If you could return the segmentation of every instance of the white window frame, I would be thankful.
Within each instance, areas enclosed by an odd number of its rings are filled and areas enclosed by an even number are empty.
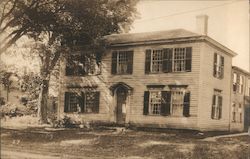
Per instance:
[[[216,68],[215,77],[218,78],[222,78],[223,73],[224,69],[223,70],[224,65],[223,67],[221,60],[221,56],[222,58],[223,56],[217,53],[216,52],[217,57],[216,55],[217,61],[216,59],[217,63],[214,64],[214,67],[216,67],[215,70]]]
[[[163,60],[163,49],[156,49],[152,50],[151,54],[151,58],[150,69],[151,73],[157,73],[162,72]],[[155,56],[157,57],[155,60]],[[156,68],[157,67],[159,68]]]
[[[174,48],[172,63],[172,72],[185,72],[186,70],[186,48]]]
[[[214,90],[215,100],[215,105],[212,105],[212,107],[213,107],[215,111],[214,116],[212,116],[212,119],[219,120],[220,119],[219,116],[220,112],[219,103],[219,96],[220,98],[222,96],[221,91],[215,90]]]
[[[161,90],[162,91],[161,89],[158,89],[154,90],[150,90],[149,93],[149,115],[161,115],[161,106],[162,94]],[[158,99],[156,98],[157,99],[153,99],[153,95],[155,94],[159,95]]]
[[[171,91],[171,109],[170,107],[171,112],[170,112],[172,116],[183,116],[184,100],[185,93],[185,89],[183,88],[172,88]],[[178,106],[180,110],[181,108],[181,111],[177,112],[179,111],[175,112],[177,110],[178,110]],[[175,99],[175,98],[179,98],[180,99]],[[177,109],[175,109],[176,107]]]

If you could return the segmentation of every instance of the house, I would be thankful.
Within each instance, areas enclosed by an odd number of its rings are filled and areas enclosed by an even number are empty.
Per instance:
[[[59,106],[58,113],[59,117],[66,115],[82,121],[95,122],[115,123],[121,125],[129,124],[133,126],[188,129],[201,130],[230,130],[231,118],[231,90],[232,58],[237,54],[211,38],[207,34],[207,25],[208,17],[205,15],[197,16],[197,25],[198,33],[194,33],[183,29],[143,33],[117,34],[106,36],[105,39],[108,46],[101,59],[101,62],[96,62],[90,51],[84,50],[85,54],[81,54],[82,50],[77,50],[72,53],[71,57],[62,59],[60,70],[60,88],[58,106]]]
[[[232,71],[231,98],[231,117],[230,130],[233,131],[240,131],[244,130],[247,131],[249,126],[250,126],[250,80],[250,73],[238,67],[234,66],[232,67]]]

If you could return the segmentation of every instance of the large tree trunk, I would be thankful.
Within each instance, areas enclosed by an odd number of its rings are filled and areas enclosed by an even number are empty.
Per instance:
[[[48,99],[49,87],[49,81],[50,80],[46,79],[42,81],[40,92],[38,100],[38,114],[39,122],[40,124],[44,124],[48,123],[47,118],[47,103]]]

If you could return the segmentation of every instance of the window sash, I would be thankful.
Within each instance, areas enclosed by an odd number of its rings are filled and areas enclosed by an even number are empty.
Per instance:
[[[176,116],[183,116],[184,98],[184,96],[185,94],[183,90],[171,90],[171,115]]]
[[[173,64],[173,72],[182,72],[187,70],[185,70],[186,68],[186,48],[176,48],[174,49]]]
[[[161,91],[150,91],[149,102],[149,114],[154,115],[160,115],[161,111],[162,98]]]

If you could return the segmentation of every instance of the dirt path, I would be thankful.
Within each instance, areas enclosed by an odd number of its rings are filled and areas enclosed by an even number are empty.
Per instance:
[[[220,138],[236,137],[241,136],[246,136],[250,134],[248,133],[238,133],[236,134],[221,135],[219,136],[209,137],[202,140],[204,141],[215,141]]]

